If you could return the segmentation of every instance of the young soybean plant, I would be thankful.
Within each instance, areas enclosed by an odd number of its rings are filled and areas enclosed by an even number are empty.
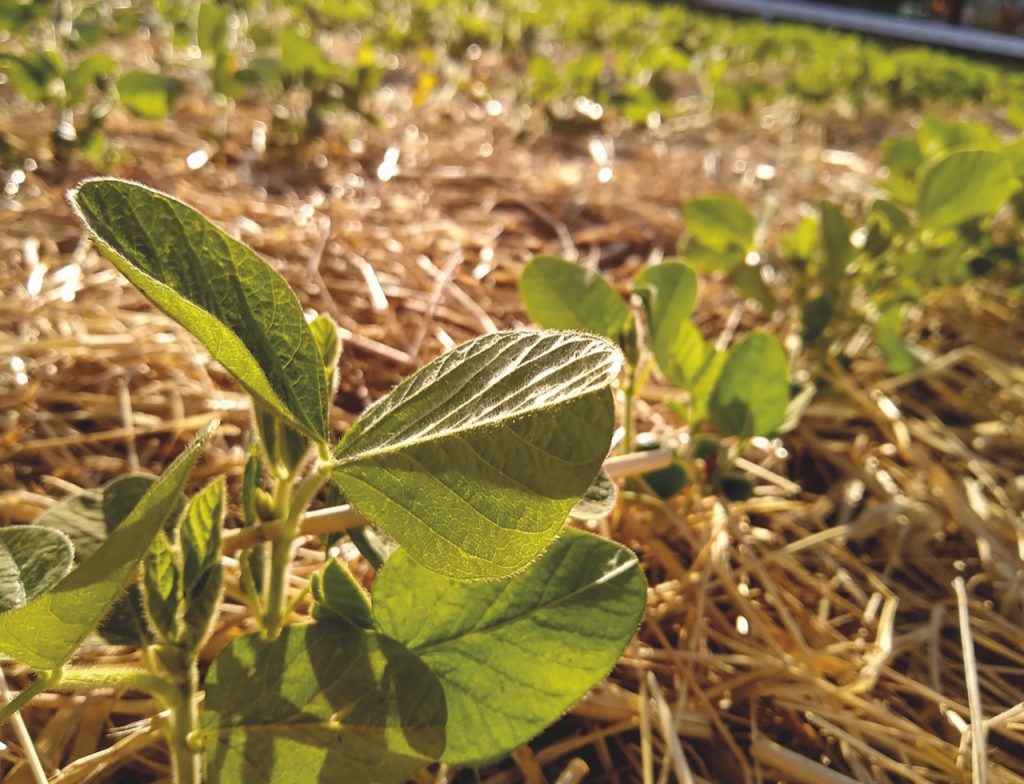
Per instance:
[[[609,672],[639,624],[647,583],[634,555],[619,545],[563,526],[569,511],[594,480],[609,449],[614,420],[611,386],[619,373],[621,353],[605,339],[571,332],[517,331],[477,337],[425,366],[370,408],[335,444],[331,442],[327,417],[338,351],[336,326],[321,316],[308,325],[297,299],[281,277],[249,249],[173,198],[128,181],[99,179],[83,182],[69,198],[105,256],[156,305],[190,331],[252,396],[259,450],[246,467],[241,500],[245,524],[258,527],[257,544],[240,554],[240,583],[260,631],[236,640],[219,653],[207,675],[201,714],[197,660],[221,600],[220,532],[226,506],[224,478],[216,479],[186,502],[181,493],[213,425],[204,430],[159,479],[130,477],[64,503],[48,522],[0,531],[0,653],[36,668],[38,679],[1,712],[4,719],[41,689],[117,685],[150,691],[169,711],[168,738],[177,782],[401,782],[430,760],[471,767],[498,758],[543,730]],[[329,481],[382,533],[352,538],[363,546],[386,533],[398,547],[368,552],[380,568],[371,597],[333,557],[311,581],[315,623],[287,624],[301,598],[286,595],[292,550],[305,509]],[[109,668],[68,664],[78,646],[97,625],[141,561],[142,666]],[[92,546],[72,569],[72,545],[62,531]]]
[[[644,268],[633,281],[632,290],[643,303],[645,345],[639,346],[636,318],[626,302],[599,273],[564,259],[540,255],[527,265],[519,285],[527,314],[542,327],[579,330],[605,336],[625,346],[628,359],[625,416],[625,451],[634,449],[632,402],[650,371],[647,355],[651,355],[665,378],[682,392],[678,400],[668,402],[696,437],[707,421],[718,435],[737,438],[737,446],[731,454],[737,454],[742,443],[755,436],[772,436],[783,427],[790,402],[787,357],[777,338],[764,332],[752,332],[727,351],[720,351],[705,340],[691,320],[697,297],[697,278],[691,267],[675,259]],[[713,437],[691,438],[692,457],[704,459],[709,469],[709,483],[731,498],[747,498],[752,490],[748,478],[731,470],[729,456]],[[644,476],[651,488],[665,497],[680,491],[688,475],[680,464]]]

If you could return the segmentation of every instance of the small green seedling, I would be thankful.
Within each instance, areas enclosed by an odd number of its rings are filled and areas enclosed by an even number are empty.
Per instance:
[[[635,556],[620,545],[564,526],[567,516],[607,509],[615,491],[601,471],[614,427],[612,385],[619,375],[621,351],[606,339],[577,332],[512,331],[475,338],[431,362],[379,401],[335,442],[329,426],[329,403],[336,387],[337,327],[323,315],[308,323],[295,295],[268,263],[181,202],[140,185],[112,178],[85,181],[69,195],[73,206],[105,256],[158,307],[192,333],[253,398],[255,443],[246,465],[239,504],[229,503],[224,477],[217,477],[186,499],[188,477],[217,424],[209,424],[159,478],[131,476],[63,502],[34,525],[0,531],[0,654],[34,668],[37,679],[0,712],[4,720],[40,690],[119,686],[150,692],[169,713],[167,734],[177,783],[326,780],[397,784],[431,761],[476,767],[510,752],[547,727],[611,670],[638,625],[646,600],[646,581]],[[305,593],[289,593],[291,556],[307,507],[331,483],[359,513],[364,526],[351,537],[380,571],[370,596],[338,560],[330,556]],[[259,631],[236,640],[220,651],[201,684],[197,662],[223,602],[222,523],[236,507],[242,510],[240,587]],[[141,629],[142,665],[81,667],[71,662],[77,649],[113,607],[141,562],[136,600],[118,612]],[[294,609],[311,599],[313,623],[290,626]]]
[[[850,346],[861,343],[865,326],[869,326],[890,373],[910,372],[921,363],[922,351],[903,337],[905,312],[933,292],[951,285],[962,285],[982,275],[1001,276],[1012,290],[1023,281],[1019,238],[1024,224],[1024,146],[1018,139],[1004,144],[988,126],[925,118],[916,138],[894,138],[882,147],[889,174],[882,184],[888,191],[888,198],[875,200],[868,208],[862,225],[855,228],[836,204],[822,202],[816,215],[807,218],[781,242],[782,265],[792,273],[793,288],[800,310],[805,346],[844,358]]]
[[[782,427],[790,400],[787,356],[776,337],[756,331],[744,337],[728,351],[720,351],[705,340],[691,318],[697,299],[698,278],[689,265],[673,259],[644,268],[633,281],[632,290],[644,306],[636,314],[605,278],[595,271],[563,259],[541,255],[527,265],[520,282],[520,292],[529,317],[544,327],[580,330],[602,335],[622,344],[629,361],[625,394],[625,450],[652,448],[646,439],[633,438],[633,402],[650,370],[649,354],[666,379],[681,391],[680,398],[669,403],[695,436],[707,422],[718,434],[736,438],[737,449],[751,437],[775,435]],[[716,229],[715,252],[743,254],[740,245],[752,239],[753,223],[727,207],[724,212],[736,218],[727,227]],[[696,471],[677,464],[644,476],[653,490],[664,497],[679,491]],[[716,471],[728,471],[730,460],[716,462]],[[719,205],[707,205],[713,216],[724,214]],[[637,344],[638,332],[646,336],[643,347]],[[642,319],[644,328],[636,330],[637,319]],[[709,228],[702,233],[709,238],[713,233]]]
[[[70,3],[57,3],[52,10],[53,18],[43,19],[30,12],[13,27],[22,39],[22,53],[0,52],[0,71],[21,95],[49,115],[52,131],[49,135],[50,151],[57,162],[64,162],[74,153],[94,163],[102,163],[109,155],[104,127],[108,114],[118,101],[133,114],[150,119],[163,119],[184,87],[177,79],[143,71],[122,74],[120,64],[108,54],[86,51],[108,37],[110,30],[127,21],[123,15],[106,8],[103,14],[96,3],[77,8]],[[8,4],[25,11],[40,4]],[[0,29],[4,28],[5,11],[15,9],[1,8]]]

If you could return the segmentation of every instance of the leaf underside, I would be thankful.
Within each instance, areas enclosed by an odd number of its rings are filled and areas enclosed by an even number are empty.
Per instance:
[[[348,432],[336,450],[332,477],[355,508],[394,537],[412,557],[432,570],[462,579],[496,579],[521,569],[541,553],[559,531],[572,506],[589,487],[608,451],[614,422],[610,385],[617,375],[621,359],[620,351],[605,339],[569,332],[517,331],[487,335],[468,342],[426,365],[371,408]]]
[[[70,571],[73,558],[73,549],[70,539],[59,531],[31,526],[13,526],[0,529],[0,612],[4,612],[23,606],[55,585]]]
[[[430,667],[442,684],[447,707],[446,745],[441,760],[452,764],[471,765],[494,759],[521,745],[550,725],[609,673],[639,624],[646,600],[646,580],[633,553],[615,543],[568,528],[534,564],[519,574],[502,581],[478,584],[449,580],[418,565],[401,549],[392,555],[378,577],[373,594],[374,615],[382,632],[404,644]]]
[[[196,211],[176,199],[136,183],[113,179],[88,179],[68,196],[107,258],[158,307],[195,335],[247,391],[309,436],[323,443],[327,438],[327,390],[322,359],[297,298],[283,278],[248,247],[227,235]]]

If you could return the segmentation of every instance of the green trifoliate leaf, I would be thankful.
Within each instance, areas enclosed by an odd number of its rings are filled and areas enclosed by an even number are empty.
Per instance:
[[[628,315],[628,309],[625,302],[599,272],[570,261],[550,256],[538,256],[527,265],[520,280],[520,293],[527,313],[536,324],[549,329],[569,329],[595,333],[617,340],[622,332]]]
[[[235,641],[218,656],[208,675],[203,723],[209,784],[305,784],[312,781],[340,781],[367,784],[402,784],[417,768],[440,755],[444,747],[445,705],[440,683],[430,670],[397,642],[343,623],[321,622],[313,625],[286,627],[272,644],[253,634]]]
[[[929,166],[923,174],[918,195],[917,208],[921,223],[926,227],[936,229],[951,228],[971,219],[993,215],[1021,186],[1016,177],[1012,161],[1000,153],[980,150],[966,150],[952,153]]]
[[[329,559],[322,572],[313,574],[310,582],[311,592],[315,602],[312,615],[319,620],[341,619],[361,628],[372,629],[374,625],[370,610],[370,602],[368,596],[349,571],[335,559]]]
[[[15,526],[0,529],[0,612],[5,612],[25,605],[57,584],[71,569],[73,558],[73,547],[68,537],[56,530],[31,526]]]
[[[514,331],[478,337],[430,363],[373,406],[347,433],[337,449],[332,476],[350,501],[360,512],[395,538],[413,558],[431,569],[461,579],[496,579],[521,569],[543,551],[559,531],[569,511],[591,483],[607,453],[614,423],[610,385],[619,373],[621,352],[604,339],[567,332]]]
[[[773,435],[783,423],[789,399],[788,365],[786,355],[778,339],[766,333],[752,332],[729,351],[709,403],[711,421],[720,433],[747,438]]]
[[[570,516],[577,520],[585,521],[602,519],[612,512],[615,506],[617,495],[617,488],[613,480],[605,471],[601,470],[583,496],[571,509]]]
[[[997,150],[1002,145],[998,135],[988,126],[980,123],[952,122],[945,121],[933,116],[923,118],[917,135],[920,148],[926,158],[935,157],[951,149],[969,147],[974,149]]]
[[[694,380],[697,370],[703,362],[703,341],[690,320],[696,302],[698,282],[695,273],[683,263],[667,262],[645,268],[636,278],[634,288],[644,302],[650,334],[650,344],[659,367],[667,379],[674,385],[685,388]]]
[[[744,263],[746,253],[744,249],[733,246],[722,249],[714,248],[703,244],[698,238],[690,236],[685,242],[680,251],[681,259],[688,266],[699,273],[731,272]]]
[[[730,272],[728,278],[731,283],[745,298],[756,300],[766,314],[774,311],[776,306],[776,300],[771,290],[766,283],[762,274],[761,265],[751,266],[744,263],[736,266]]]
[[[96,490],[86,490],[62,501],[49,509],[35,521],[35,525],[56,529],[67,535],[74,545],[75,561],[79,563],[91,557],[106,540],[111,532],[128,516],[155,481],[155,477],[138,474],[120,476]],[[171,528],[183,510],[186,502],[183,495],[179,495],[168,518]]]
[[[708,418],[710,401],[719,379],[728,356],[728,352],[716,350],[711,344],[704,343],[704,362],[697,375],[690,389],[689,413],[688,424],[693,427]]]
[[[193,651],[198,650],[211,631],[223,593],[223,571],[220,563],[217,563],[206,571],[185,597],[185,609],[180,638],[181,645],[187,650]]]
[[[288,475],[293,474],[303,463],[310,450],[311,444],[310,440],[266,407],[253,400],[254,410],[254,418],[261,442],[269,464]]]
[[[196,27],[196,41],[203,54],[213,56],[227,50],[231,10],[229,6],[214,2],[202,2],[199,9]]]
[[[184,91],[184,85],[180,80],[153,72],[137,71],[124,74],[117,80],[118,97],[122,105],[136,116],[146,119],[159,120],[167,117],[174,103]]]
[[[336,73],[337,69],[325,56],[322,50],[315,40],[293,28],[288,27],[283,30],[280,37],[281,58],[279,67],[282,74],[300,79],[305,78],[329,77]]]
[[[457,765],[481,763],[510,751],[546,728],[609,673],[637,628],[646,602],[646,581],[633,553],[616,544],[575,530],[567,530],[542,557],[522,573],[498,582],[469,584],[441,577],[417,565],[402,549],[394,554],[380,573],[373,594],[374,615],[382,632],[403,643],[425,663],[441,681],[447,703],[446,745],[441,760]]]
[[[95,628],[118,596],[152,541],[176,506],[184,484],[204,444],[216,427],[213,421],[189,445],[186,449],[150,487],[130,514],[110,534],[92,556],[71,572],[55,587],[25,606],[0,615],[0,653],[37,669],[51,670],[65,663],[89,632]]]
[[[731,248],[746,249],[753,241],[756,228],[756,221],[744,204],[733,196],[708,196],[690,200],[684,205],[683,212],[687,231],[704,246],[714,250],[721,251]]]
[[[263,468],[259,450],[256,445],[251,445],[249,451],[243,471],[241,491],[241,500],[244,524],[248,526],[259,524],[257,509],[256,494],[263,477]]]
[[[920,167],[924,162],[925,158],[917,139],[903,137],[889,137],[883,141],[882,146],[883,161],[893,174],[903,178],[912,179]]]
[[[338,326],[331,317],[324,314],[320,314],[310,322],[309,326],[323,361],[325,369],[332,371],[338,362],[341,348],[338,333]]]
[[[146,615],[155,632],[166,641],[175,641],[179,632],[179,615],[182,603],[181,576],[169,543],[164,533],[158,533],[145,556],[143,572],[143,595]]]
[[[86,180],[68,197],[108,259],[153,302],[197,337],[249,393],[317,441],[327,440],[327,389],[322,360],[295,295],[284,280],[250,248],[226,235],[198,212],[171,197],[137,184],[115,179]]]
[[[156,478],[148,475],[126,475],[116,478],[97,490],[86,490],[57,504],[37,519],[36,525],[57,529],[68,535],[75,547],[75,564],[81,563],[91,557],[113,530],[133,511]],[[116,602],[97,630],[100,636],[112,644],[141,645],[152,641],[145,621],[141,588],[134,583]],[[185,495],[179,494],[164,524],[164,531],[173,532],[186,503]]]
[[[94,84],[116,72],[118,68],[117,60],[105,55],[92,55],[84,59],[76,66],[65,73],[64,79],[65,97],[68,105],[73,106],[82,102],[88,97],[88,89],[90,85]]]
[[[920,361],[903,338],[904,316],[905,306],[901,303],[894,303],[882,311],[875,325],[875,340],[885,359],[886,369],[889,373],[898,374],[911,371],[920,365]]]
[[[194,588],[207,571],[220,565],[221,534],[225,507],[225,479],[221,475],[193,496],[181,524],[179,534],[183,566],[183,589],[186,594]]]

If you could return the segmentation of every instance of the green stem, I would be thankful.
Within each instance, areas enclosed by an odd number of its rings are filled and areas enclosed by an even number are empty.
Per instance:
[[[286,597],[286,587],[289,576],[293,542],[297,534],[302,515],[328,478],[323,471],[317,470],[300,482],[291,498],[285,500],[286,509],[278,536],[273,542],[268,587],[263,624],[265,634],[269,640],[276,639],[287,614],[285,605]]]
[[[633,452],[634,444],[634,401],[637,390],[638,365],[630,363],[627,383],[625,391],[623,417],[624,423],[623,452],[628,453]]]
[[[166,703],[172,702],[177,698],[175,686],[162,677],[146,669],[137,667],[105,665],[95,666],[70,666],[65,668],[56,683],[49,685],[53,689],[74,691],[100,688],[133,689],[160,697]]]
[[[0,708],[0,727],[16,713],[30,700],[35,696],[48,688],[52,686],[52,679],[45,677],[40,677],[20,692],[12,699]]]
[[[202,780],[202,751],[190,743],[190,735],[199,728],[199,716],[196,698],[197,674],[194,663],[189,663],[187,676],[178,687],[174,703],[170,704],[171,719],[168,729],[168,739],[171,751],[173,771],[173,781],[177,784],[200,784]]]

